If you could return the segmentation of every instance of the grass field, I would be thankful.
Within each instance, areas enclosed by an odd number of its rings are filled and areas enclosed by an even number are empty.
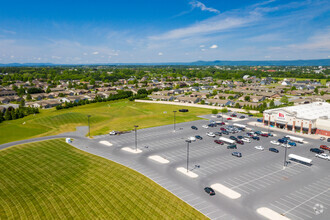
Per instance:
[[[74,131],[77,126],[87,126],[87,115],[91,115],[90,121],[91,123],[91,135],[95,135],[104,134],[112,130],[126,131],[133,129],[134,125],[139,125],[139,128],[144,128],[164,125],[173,123],[173,110],[177,110],[181,107],[177,106],[154,104],[130,102],[124,99],[124,101],[96,103],[62,110],[50,109],[41,110],[40,114],[31,115],[24,118],[0,123],[0,144],[29,138],[33,137],[37,137],[57,134],[70,131]],[[206,109],[189,107],[189,113],[176,112],[176,119],[177,123],[200,119],[195,116],[206,114],[210,114],[212,110]]]
[[[130,169],[103,158],[86,153],[66,144],[64,140],[57,139],[39,142],[16,146],[0,151],[0,219],[129,219],[207,219],[203,215],[146,177]]]

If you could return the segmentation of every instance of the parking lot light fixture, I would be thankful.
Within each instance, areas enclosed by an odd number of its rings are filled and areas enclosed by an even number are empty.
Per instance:
[[[173,111],[174,115],[174,133],[176,130],[176,112],[178,111]]]
[[[189,145],[191,142],[191,140],[186,140],[187,144],[187,172],[188,174],[189,160]]]
[[[287,153],[288,143],[287,143],[285,148],[284,161],[284,167],[283,167],[284,169],[287,165],[287,159],[286,161],[287,157]]]
[[[135,149],[137,152],[137,129],[138,125],[134,125],[135,135]]]
[[[88,125],[89,135],[88,135],[90,139],[90,119],[91,115],[87,115],[88,119]]]

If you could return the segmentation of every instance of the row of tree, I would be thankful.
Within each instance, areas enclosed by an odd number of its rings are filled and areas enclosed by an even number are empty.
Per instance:
[[[0,123],[3,121],[13,120],[17,119],[22,118],[28,115],[33,114],[39,113],[39,109],[38,108],[30,107],[25,107],[19,106],[21,107],[17,108],[16,109],[10,106],[6,110],[5,108],[5,112],[1,112],[0,110]]]

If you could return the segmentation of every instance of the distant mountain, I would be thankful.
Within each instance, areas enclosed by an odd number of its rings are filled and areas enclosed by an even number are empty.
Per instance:
[[[156,63],[106,63],[84,64],[64,64],[42,63],[18,63],[0,64],[0,67],[7,66],[19,67],[28,66],[36,67],[41,66],[84,66],[89,65],[87,66],[104,65],[113,65],[128,66],[132,65],[137,66],[146,66],[169,65],[174,65],[197,66],[330,66],[330,59],[317,59],[313,60],[280,60],[258,61],[223,61],[219,60],[211,61],[207,61],[185,62],[178,62]]]

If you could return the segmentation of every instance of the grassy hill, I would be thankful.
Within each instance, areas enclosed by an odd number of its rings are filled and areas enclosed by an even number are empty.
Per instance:
[[[139,125],[139,128],[144,128],[169,124],[173,123],[173,110],[179,110],[179,106],[143,103],[137,103],[126,100],[122,101],[96,103],[68,109],[58,110],[54,108],[41,110],[40,114],[31,115],[24,118],[0,123],[0,144],[34,137],[52,135],[75,130],[76,126],[87,126],[87,115],[91,115],[91,135],[95,135],[104,134],[112,130],[117,130],[121,131],[132,130],[135,124]],[[189,107],[190,112],[186,113],[176,112],[176,118],[178,123],[194,120],[199,120],[196,116],[211,113],[208,109],[195,108]]]
[[[72,147],[60,139],[45,141],[16,146],[0,151],[0,162],[1,166],[0,179],[0,219],[121,219],[207,219],[203,215],[146,177],[128,168],[108,160],[87,153]]]

